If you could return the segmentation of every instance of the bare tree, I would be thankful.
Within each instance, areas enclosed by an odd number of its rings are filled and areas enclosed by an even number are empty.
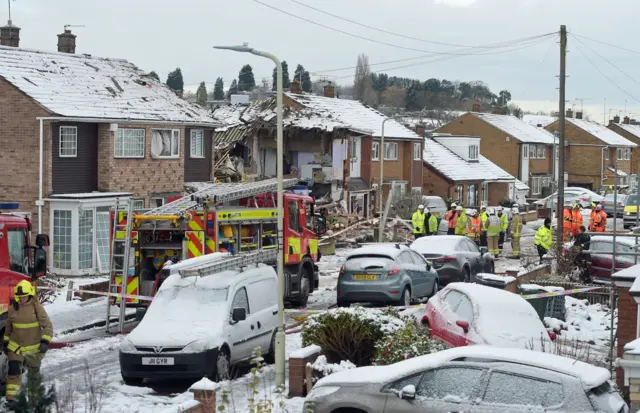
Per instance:
[[[396,107],[397,108],[404,106],[406,98],[406,90],[402,88],[395,86],[390,86],[385,89],[382,93],[379,101],[383,104]]]
[[[354,80],[354,98],[361,101],[366,104],[374,105],[377,104],[377,95],[372,86],[372,79],[368,56],[363,53],[358,56]]]

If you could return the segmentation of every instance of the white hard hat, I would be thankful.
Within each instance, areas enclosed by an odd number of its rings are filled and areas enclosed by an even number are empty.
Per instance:
[[[489,208],[488,207],[487,212],[490,215],[494,215],[495,213],[495,212],[494,208]]]
[[[515,213],[519,213],[519,210],[517,206],[513,206],[515,207],[512,207],[512,212]]]
[[[454,201],[451,205],[451,207],[456,207],[457,205]]]
[[[426,207],[422,204],[421,203],[418,207],[418,209],[423,209]]]
[[[499,212],[503,210],[502,206],[498,206],[498,207],[495,209]]]
[[[461,211],[462,210],[462,206],[456,206],[456,211]]]

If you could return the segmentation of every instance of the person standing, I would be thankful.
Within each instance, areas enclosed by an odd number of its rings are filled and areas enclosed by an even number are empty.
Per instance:
[[[498,242],[499,249],[499,253],[501,253],[504,247],[504,243],[506,236],[506,232],[509,226],[509,221],[508,214],[504,213],[503,209],[500,205],[498,208],[498,217],[500,220],[500,227],[499,244]]]
[[[581,207],[579,203],[576,203],[573,208],[572,214],[571,233],[572,238],[575,238],[579,234],[580,228],[583,224],[583,217],[581,211]]]
[[[551,247],[552,243],[551,220],[550,218],[545,218],[543,226],[538,229],[535,236],[534,243],[536,246],[540,259],[540,263],[542,263],[543,257],[548,252]]]
[[[482,223],[480,218],[478,216],[478,212],[475,210],[472,211],[472,216],[469,220],[468,227],[468,236],[476,245],[480,245],[480,236]]]
[[[487,234],[487,229],[488,215],[486,210],[486,206],[482,206],[480,214],[481,224],[480,242],[480,246],[488,247]]]
[[[451,206],[450,210],[445,214],[444,219],[448,221],[448,229],[447,234],[452,236],[455,232],[457,215],[458,215],[457,209],[457,205],[454,201],[451,205]]]
[[[523,225],[522,223],[522,219],[519,213],[519,209],[515,206],[512,210],[513,217],[511,221],[511,228],[510,226],[511,235],[512,257],[518,259],[520,255],[520,238]]]
[[[571,208],[569,205],[566,205],[563,214],[563,238],[564,242],[568,242],[570,240],[572,228],[573,216]]]
[[[462,206],[458,205],[456,209],[458,215],[456,221],[455,231],[454,234],[457,235],[463,235],[463,236],[467,235],[467,221],[468,221],[465,210]]]
[[[594,223],[593,227],[592,232],[606,232],[607,221],[608,219],[606,212],[603,209],[599,204],[596,208],[596,215],[594,219]]]
[[[588,227],[589,231],[592,232],[595,230],[595,225],[594,227],[595,222],[595,218],[597,215],[597,206],[596,202],[592,202],[591,205],[591,209],[589,222]]]
[[[437,235],[438,233],[438,222],[436,216],[430,213],[430,209],[429,208],[425,208],[425,214],[424,227],[426,232],[425,234],[426,236]]]
[[[9,306],[4,335],[4,350],[8,358],[8,377],[6,389],[6,398],[8,407],[15,407],[17,395],[19,393],[22,379],[22,365],[25,364],[27,369],[29,382],[39,379],[41,363],[52,339],[53,327],[46,311],[36,298],[36,289],[28,280],[22,280],[14,288],[14,298]]]
[[[425,233],[425,228],[424,226],[425,222],[424,205],[420,204],[417,210],[413,213],[412,218],[412,222],[414,239],[421,238]]]
[[[499,253],[499,249],[498,245],[500,230],[500,219],[496,216],[494,208],[489,208],[488,211],[489,216],[487,222],[487,232],[488,248],[488,252],[492,254],[498,259]]]

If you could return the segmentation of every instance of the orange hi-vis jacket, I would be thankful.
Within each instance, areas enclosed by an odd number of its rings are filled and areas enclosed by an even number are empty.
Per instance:
[[[583,217],[579,209],[574,209],[572,212],[572,227],[571,225],[572,236],[574,236],[578,235],[580,226],[584,225],[583,224]]]
[[[595,208],[591,210],[589,223],[588,230],[590,231],[594,231],[595,227],[596,217],[598,214],[598,213],[595,209]]]
[[[570,230],[572,227],[573,216],[572,212],[570,208],[565,208],[563,214],[563,229],[568,230]]]
[[[445,214],[444,219],[448,221],[448,228],[452,229],[456,228],[458,213],[457,211],[450,211]]]
[[[596,213],[596,215],[594,219],[594,224],[593,231],[596,232],[606,232],[607,216],[605,211],[601,211]]]
[[[479,237],[481,230],[482,222],[480,218],[478,217],[471,217],[469,221],[468,222],[468,237],[472,238],[473,239],[479,238]]]

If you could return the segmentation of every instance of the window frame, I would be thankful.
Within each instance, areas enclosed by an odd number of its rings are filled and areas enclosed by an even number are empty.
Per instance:
[[[170,155],[151,155],[156,159],[180,159],[180,154],[181,138],[180,129],[170,128],[152,128],[151,130],[152,140],[153,138],[153,131],[171,131],[170,142]],[[177,138],[178,142],[177,147],[177,154],[174,154],[173,151],[174,146],[173,143],[176,136],[177,132]]]
[[[163,197],[151,197],[150,200],[150,207],[153,208],[158,208],[165,205],[167,203],[165,198]],[[158,205],[153,203],[156,201],[159,200],[163,201],[162,202],[162,204],[158,206]]]
[[[630,160],[631,149],[630,148],[626,148],[624,152],[624,160]]]
[[[288,226],[289,230],[296,231],[294,232],[301,233],[302,231],[300,225],[300,215],[299,217],[300,210],[299,205],[297,200],[291,200],[287,202],[288,220]],[[291,209],[292,205],[295,205],[295,213],[292,213]],[[295,222],[295,228],[291,226]]]
[[[77,126],[62,125],[59,128],[58,145],[59,143],[59,158],[76,158],[78,155],[78,137]],[[63,154],[63,136],[69,137],[69,135],[63,133],[63,129],[67,129],[75,131],[72,137],[74,138],[72,147],[74,154]]]
[[[529,159],[529,144],[524,144],[522,145],[523,155],[523,159]]]
[[[529,159],[537,159],[537,149],[535,144],[529,144]]]
[[[385,146],[383,152],[384,160],[387,161],[393,161],[398,160],[399,152],[399,147],[397,142],[385,142],[384,145]],[[394,148],[395,146],[395,158],[388,158],[387,155],[387,144],[389,148],[393,147],[391,146],[392,144]]]
[[[54,209],[52,213],[52,222],[53,232],[52,236],[53,240],[51,252],[53,268],[67,270],[71,270],[73,265],[73,252],[74,248],[73,241],[73,209]],[[68,262],[55,258],[60,254],[65,256],[68,255]],[[58,213],[58,223],[68,224],[68,226],[56,225],[56,213]],[[67,229],[64,234],[59,234],[61,228]],[[60,251],[61,247],[64,251]],[[60,241],[69,241],[67,242],[62,242]]]
[[[618,161],[624,160],[624,148],[616,148],[616,157]]]
[[[236,298],[239,293],[244,292],[244,295],[246,299],[246,315],[252,314],[251,313],[251,308],[250,303],[248,297],[248,293],[246,287],[245,288],[244,286],[237,289],[231,301],[230,316],[234,313],[233,312],[234,308],[242,308],[240,307],[235,307],[234,304]]]
[[[466,204],[470,207],[475,206],[477,201],[477,185],[475,184],[468,184],[467,187],[467,192],[466,196],[467,200]],[[473,202],[471,202],[471,195],[473,195]]]
[[[421,151],[422,146],[421,143],[414,143],[413,146],[413,159],[414,161],[418,161],[422,160],[422,156]]]
[[[546,149],[544,145],[536,145],[536,159],[546,159]]]
[[[132,199],[133,209],[134,211],[141,210],[145,209],[145,199],[143,198],[139,199]],[[138,208],[136,208],[136,203],[138,202],[142,202],[142,207]]]
[[[18,272],[27,276],[29,271],[29,261],[28,263],[29,254],[27,242],[27,234],[25,228],[8,227],[7,230],[7,243],[9,267],[10,271]],[[18,238],[14,239],[13,234],[20,234],[22,239],[21,241],[22,247],[17,249],[13,248],[14,241],[20,241]],[[20,262],[14,262],[13,257],[17,251],[20,255]],[[22,266],[27,258],[27,267]],[[17,266],[21,267],[19,270]]]
[[[202,159],[206,158],[205,154],[204,135],[204,129],[191,129],[190,132],[190,158],[195,159]],[[199,140],[200,138],[199,147],[201,154],[194,153],[194,149],[196,146],[194,140],[194,134],[200,133]]]
[[[610,148],[606,148],[606,150],[602,152],[606,155],[605,156],[604,159],[608,161],[610,158]]]
[[[378,142],[372,142],[372,148],[371,153],[372,155],[371,160],[374,161],[379,161],[380,159],[379,153],[380,143]]]
[[[146,152],[146,128],[118,128],[114,135],[114,159],[144,159]],[[142,131],[142,155],[125,155],[125,139],[132,139],[131,135],[128,137],[124,136],[125,131]],[[122,151],[120,155],[118,154],[117,141],[118,137],[116,135],[122,132]]]
[[[462,184],[458,184],[457,186],[456,184],[457,194],[457,202],[459,203],[463,203],[464,193],[464,185]]]
[[[479,160],[479,145],[478,145],[472,144],[474,145],[469,145],[469,160],[473,160],[474,161]]]

